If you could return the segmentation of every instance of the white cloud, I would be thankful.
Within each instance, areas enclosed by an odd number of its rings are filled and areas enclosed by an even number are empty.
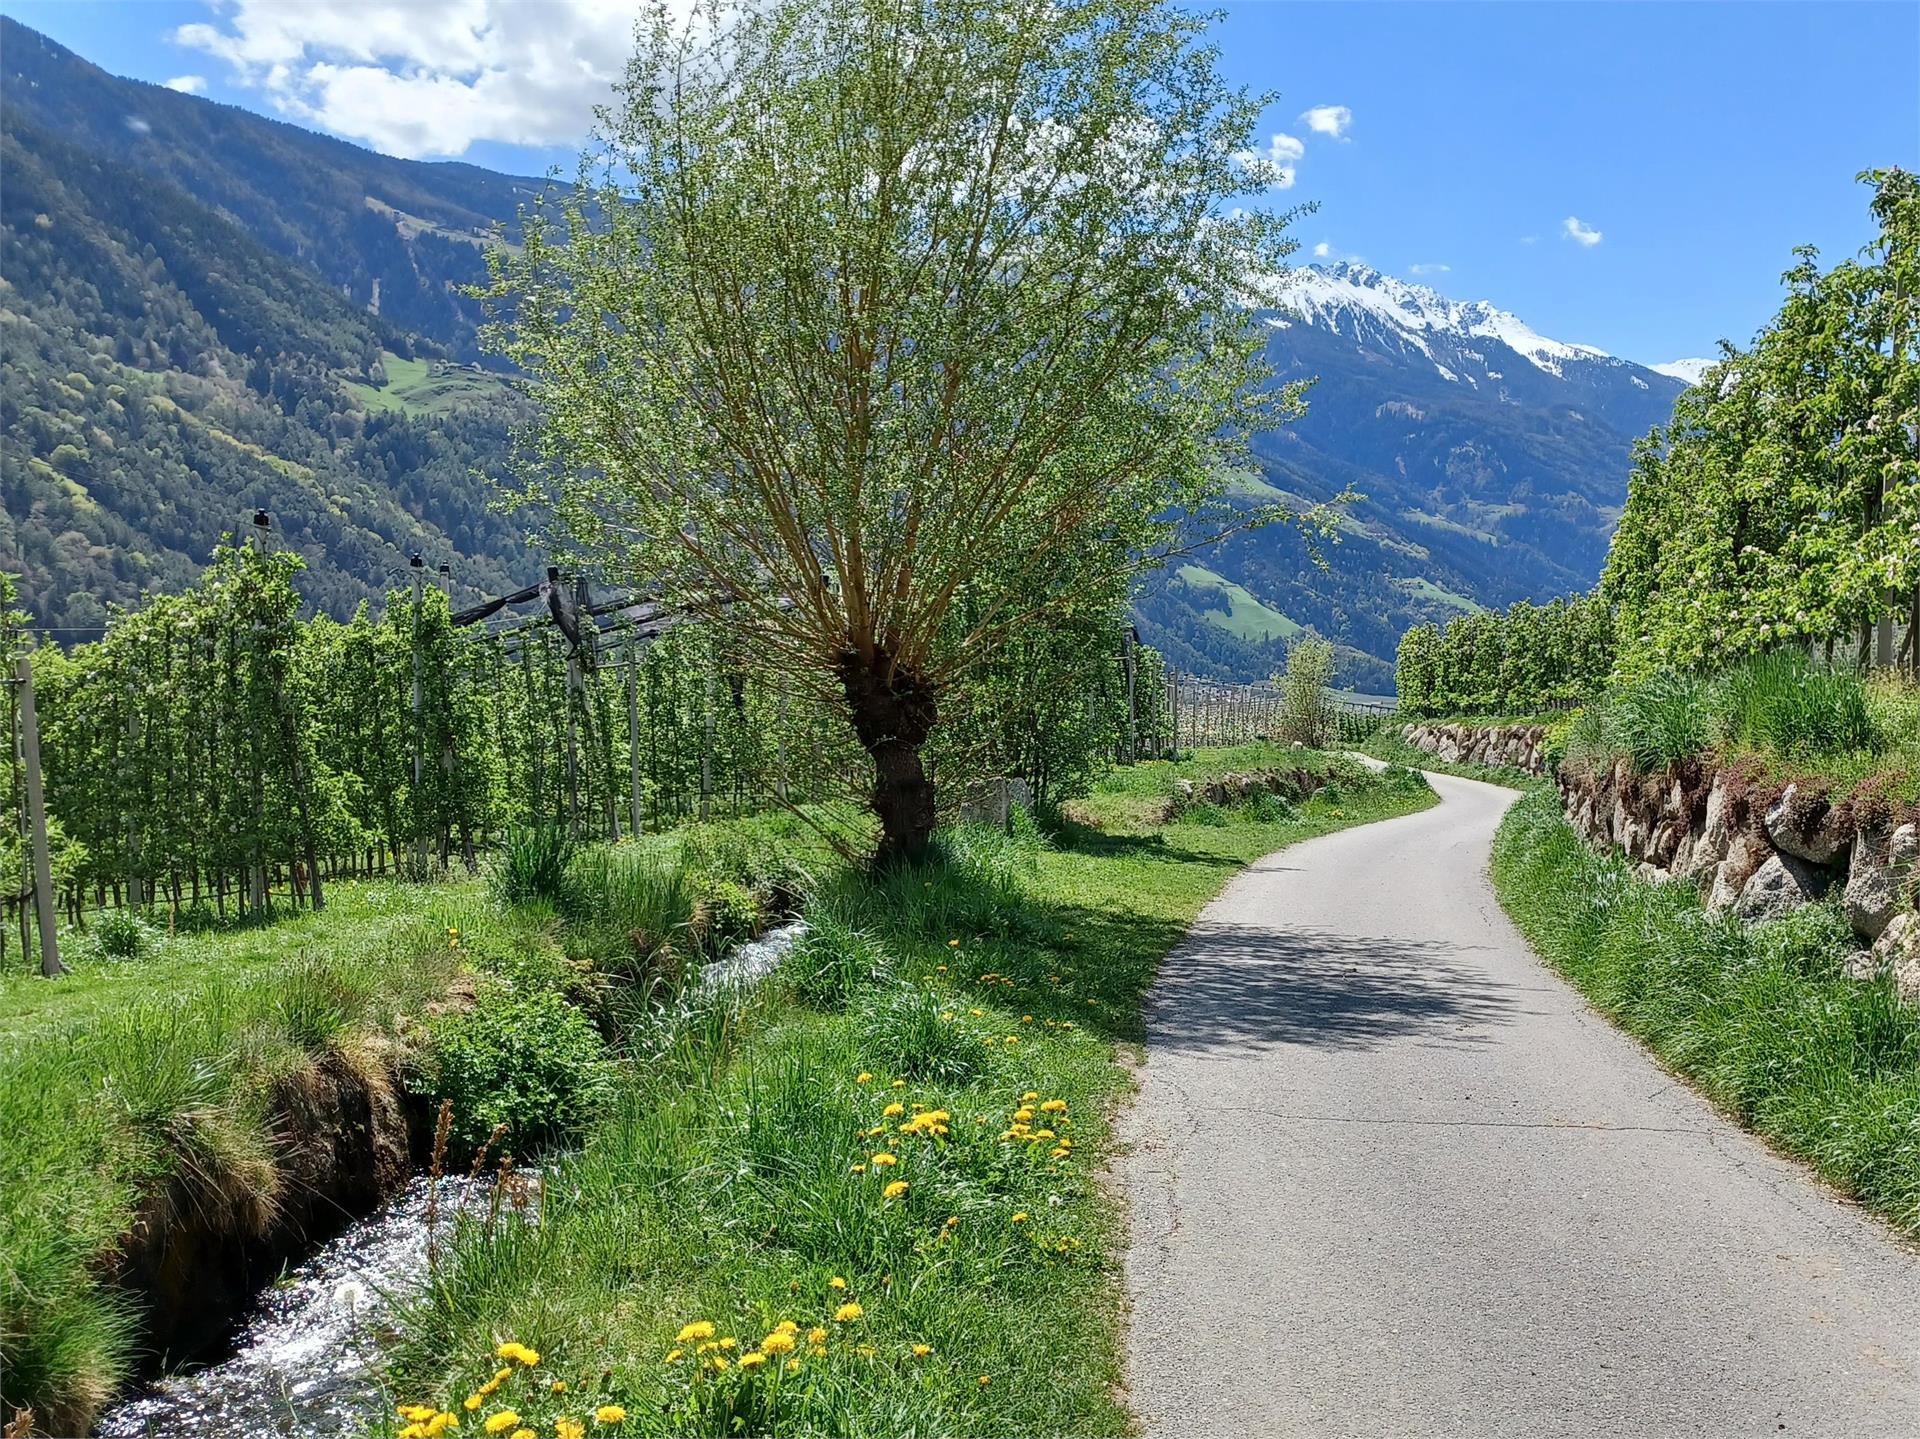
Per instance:
[[[1352,121],[1352,111],[1342,104],[1311,107],[1299,117],[1310,131],[1335,139],[1344,139]]]
[[[164,87],[180,93],[192,95],[205,92],[208,82],[204,76],[188,74],[173,77],[164,82]]]
[[[1424,276],[1449,273],[1452,267],[1448,264],[1437,262],[1415,263],[1409,266],[1409,273],[1415,276]]]
[[[1331,245],[1324,240],[1315,244],[1312,249],[1312,254],[1317,258],[1330,258],[1333,253]]]
[[[1584,247],[1589,248],[1599,245],[1604,237],[1599,229],[1586,225],[1575,216],[1570,215],[1562,221],[1562,232],[1565,237]]]
[[[1292,188],[1297,178],[1297,163],[1305,154],[1305,144],[1290,134],[1276,133],[1271,138],[1264,152],[1250,150],[1238,152],[1237,159],[1270,189],[1281,190]]]
[[[632,49],[636,7],[627,0],[300,0],[221,0],[209,22],[179,26],[175,40],[227,63],[238,83],[260,91],[284,114],[400,156],[459,155],[478,139],[530,145],[573,145],[591,128],[594,107],[608,102]]]

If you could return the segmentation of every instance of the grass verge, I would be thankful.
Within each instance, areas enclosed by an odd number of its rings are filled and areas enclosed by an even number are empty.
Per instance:
[[[874,880],[843,872],[823,882],[807,906],[812,932],[771,982],[749,998],[665,1007],[650,1037],[635,1040],[611,1109],[545,1177],[539,1218],[467,1227],[409,1319],[397,1370],[400,1434],[426,1434],[447,1415],[489,1431],[578,1436],[583,1426],[646,1434],[1126,1434],[1118,1325],[1121,1214],[1098,1176],[1111,1155],[1113,1110],[1128,1084],[1119,1051],[1142,1037],[1142,1001],[1157,966],[1203,903],[1249,860],[1303,838],[1435,803],[1431,789],[1406,770],[1375,778],[1345,759],[1257,747],[1119,771],[1063,824],[1056,838],[957,831],[934,862]],[[1277,818],[1251,804],[1160,827],[1151,821],[1182,776],[1310,764],[1326,768],[1334,784]]]
[[[1844,918],[1831,903],[1810,906],[1772,924],[1749,928],[1730,916],[1706,914],[1692,885],[1642,883],[1616,857],[1594,854],[1565,822],[1552,791],[1525,795],[1502,823],[1493,848],[1492,875],[1502,903],[1540,954],[1582,989],[1591,1001],[1728,1112],[1912,1235],[1920,1235],[1920,1015],[1896,1002],[1886,981],[1862,983],[1842,975],[1840,961],[1856,944]]]

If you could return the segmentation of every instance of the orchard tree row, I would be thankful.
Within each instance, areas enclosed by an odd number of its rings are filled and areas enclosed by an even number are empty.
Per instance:
[[[1505,714],[1525,713],[1586,698],[1603,686],[1614,661],[1612,612],[1592,597],[1574,596],[1539,606],[1522,600],[1505,611],[1462,615],[1442,627],[1432,624],[1413,627],[1403,636],[1397,652],[1396,674],[1399,708],[1407,714],[1421,717],[1464,713]]]
[[[372,873],[421,874],[475,860],[509,826],[539,821],[601,839],[770,806],[866,799],[874,773],[842,710],[772,666],[740,629],[692,620],[657,633],[581,630],[579,648],[547,617],[502,631],[457,627],[438,588],[394,592],[379,616],[364,604],[349,621],[301,617],[297,556],[222,547],[198,584],[115,617],[102,640],[65,651],[49,643],[33,655],[56,876],[71,916],[100,901],[162,905],[189,919],[247,914],[288,890],[297,902],[320,902],[328,877]],[[1106,604],[1013,637],[955,698],[930,760],[957,802],[971,780],[988,774],[1026,777],[1043,803],[1083,791],[1097,767],[1125,747],[1130,732],[1118,606]],[[1133,660],[1141,713],[1132,733],[1141,750],[1161,744],[1159,657],[1140,649]],[[24,891],[24,853],[9,835],[7,893]]]

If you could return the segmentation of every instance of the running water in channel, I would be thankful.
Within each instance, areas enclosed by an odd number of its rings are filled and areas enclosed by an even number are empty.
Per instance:
[[[394,1333],[394,1310],[419,1287],[428,1270],[429,1228],[434,1180],[418,1175],[401,1194],[335,1238],[265,1291],[236,1338],[232,1357],[190,1374],[164,1379],[108,1412],[98,1430],[105,1439],[170,1439],[190,1435],[282,1435],[316,1439],[365,1433],[370,1412],[381,1400],[380,1360]],[[494,1179],[445,1176],[439,1182],[436,1234],[442,1246],[450,1241],[458,1214],[484,1217],[493,1201]],[[522,1174],[516,1181],[536,1186],[537,1177]]]
[[[401,1194],[321,1247],[264,1292],[237,1335],[231,1357],[188,1374],[163,1379],[109,1410],[98,1428],[102,1439],[176,1439],[190,1435],[286,1436],[290,1439],[332,1439],[364,1434],[386,1402],[381,1365],[396,1332],[395,1310],[416,1292],[428,1272],[428,1210],[437,1208],[437,1243],[448,1244],[460,1213],[483,1219],[494,1202],[494,1178],[443,1177],[437,1207],[432,1205],[433,1180],[418,1175]],[[797,921],[773,930],[705,967],[694,989],[705,998],[750,990],[782,961],[805,926]],[[537,1174],[524,1170],[515,1182],[525,1184],[537,1213]]]

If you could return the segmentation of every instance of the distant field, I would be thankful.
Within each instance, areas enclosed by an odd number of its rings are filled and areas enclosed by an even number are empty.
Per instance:
[[[1303,627],[1282,613],[1262,603],[1243,587],[1204,567],[1184,564],[1177,571],[1179,578],[1192,587],[1221,590],[1231,603],[1227,613],[1209,609],[1201,612],[1209,622],[1244,640],[1260,642],[1276,638],[1291,639],[1303,632]]]
[[[1472,599],[1447,590],[1424,577],[1393,579],[1393,585],[1414,598],[1439,603],[1469,614],[1482,612],[1484,607]]]
[[[443,413],[458,406],[498,399],[510,393],[507,382],[501,377],[438,361],[403,358],[391,352],[383,352],[383,363],[389,382],[383,387],[349,381],[346,387],[371,409],[396,410],[411,414]]]

